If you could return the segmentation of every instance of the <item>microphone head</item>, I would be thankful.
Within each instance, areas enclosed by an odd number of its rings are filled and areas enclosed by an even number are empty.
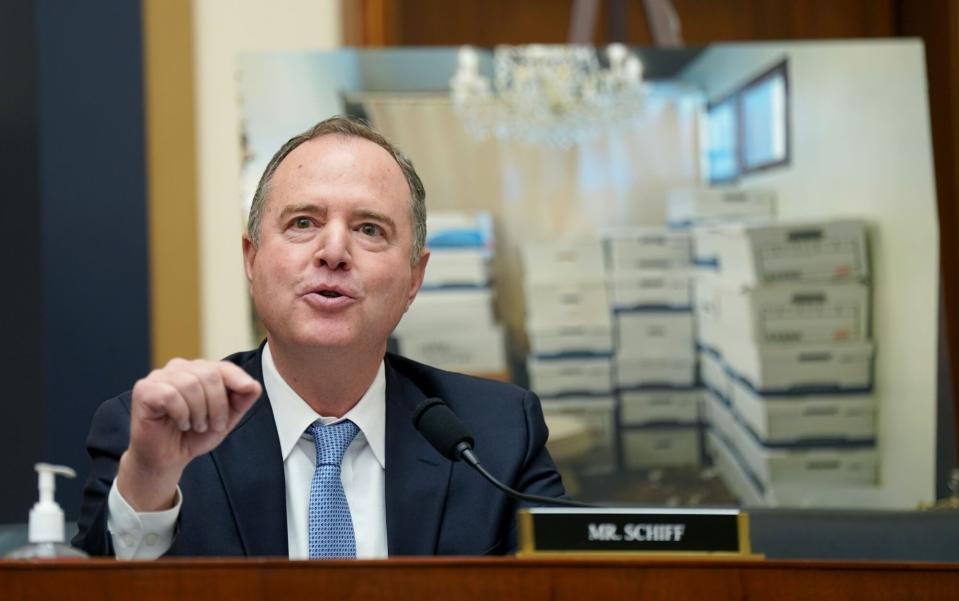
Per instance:
[[[412,422],[415,429],[420,432],[433,447],[444,456],[453,461],[459,461],[460,457],[457,449],[464,441],[471,449],[474,444],[474,440],[465,425],[448,406],[443,400],[434,397],[426,399],[417,406],[412,415]]]

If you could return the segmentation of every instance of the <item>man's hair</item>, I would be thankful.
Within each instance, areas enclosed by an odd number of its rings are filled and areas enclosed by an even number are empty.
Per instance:
[[[273,176],[280,164],[295,148],[308,141],[327,135],[359,138],[371,141],[386,150],[393,158],[402,170],[410,189],[410,211],[413,228],[413,239],[411,261],[416,262],[425,247],[426,231],[426,223],[425,188],[410,159],[384,137],[365,122],[342,116],[335,116],[318,123],[310,129],[290,139],[272,157],[260,179],[252,201],[247,227],[247,233],[254,246],[258,245],[264,209],[270,189]]]

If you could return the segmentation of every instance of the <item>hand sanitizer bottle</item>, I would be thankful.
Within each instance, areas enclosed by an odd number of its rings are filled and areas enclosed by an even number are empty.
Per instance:
[[[62,475],[71,478],[75,477],[75,471],[68,467],[39,463],[34,466],[39,475],[39,499],[30,511],[29,520],[29,544],[13,551],[5,557],[9,559],[50,559],[83,558],[87,557],[86,553],[65,544],[65,523],[64,512],[55,500],[55,475]]]

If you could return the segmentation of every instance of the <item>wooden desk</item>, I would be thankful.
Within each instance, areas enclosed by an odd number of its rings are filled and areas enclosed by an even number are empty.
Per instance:
[[[895,600],[959,598],[959,564],[793,561],[654,559],[598,559],[428,558],[379,561],[292,562],[284,560],[163,560],[155,562],[119,562],[101,559],[72,563],[0,562],[0,597],[3,601],[68,599],[105,601],[114,599],[210,601],[360,599],[524,600],[589,600],[639,599],[653,601],[777,599],[811,601],[838,599]]]

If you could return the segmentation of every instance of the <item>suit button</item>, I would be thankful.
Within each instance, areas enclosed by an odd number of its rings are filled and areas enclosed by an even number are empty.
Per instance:
[[[121,536],[121,541],[125,547],[132,547],[134,544],[134,538],[131,534],[127,533]]]
[[[158,535],[154,533],[148,533],[145,538],[145,543],[149,546],[153,546],[157,543],[158,539]]]

